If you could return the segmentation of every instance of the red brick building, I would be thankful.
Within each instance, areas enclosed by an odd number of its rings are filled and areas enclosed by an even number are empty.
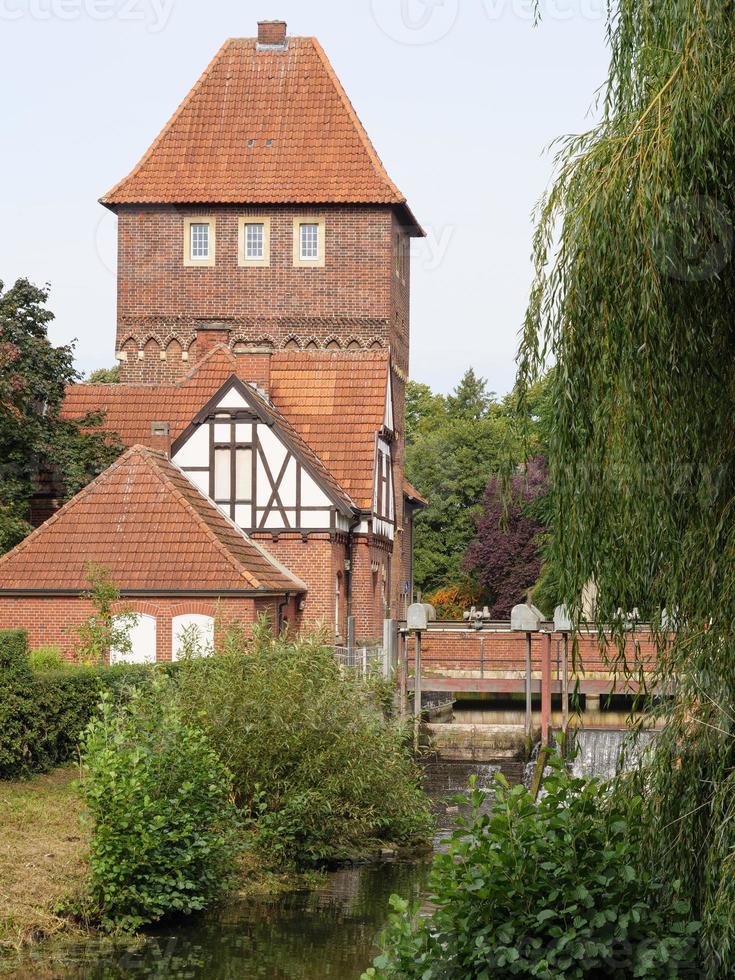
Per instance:
[[[278,613],[301,627],[323,622],[343,641],[351,615],[358,639],[379,638],[384,617],[401,615],[410,596],[412,520],[422,498],[404,482],[404,409],[409,349],[410,237],[423,235],[404,198],[386,172],[318,41],[288,36],[283,22],[262,22],[256,38],[227,40],[135,169],[100,200],[118,217],[118,300],[116,354],[122,371],[120,385],[75,385],[69,390],[64,410],[68,418],[103,409],[106,427],[119,433],[125,445],[156,449],[162,457],[136,449],[131,458],[168,474],[169,493],[182,493],[182,480],[252,548],[282,570],[283,580],[264,577]],[[139,557],[124,530],[100,538],[88,489],[0,562],[0,622],[34,623],[31,642],[50,642],[76,610],[81,583],[54,564],[54,548],[72,548],[76,572],[90,559],[110,567],[125,595],[144,601],[115,555],[124,553],[156,582],[163,552],[142,548],[145,538],[155,541],[170,512],[165,493],[147,494],[136,511]],[[169,582],[172,597],[199,603],[197,554],[187,545],[180,589]],[[156,635],[157,656],[165,656],[173,608],[158,594],[143,599],[165,611]],[[63,577],[45,574],[32,589],[26,566],[30,548]],[[255,595],[230,596],[223,586],[221,595],[246,604],[250,616],[264,600]],[[171,551],[179,549],[175,529],[168,530]]]

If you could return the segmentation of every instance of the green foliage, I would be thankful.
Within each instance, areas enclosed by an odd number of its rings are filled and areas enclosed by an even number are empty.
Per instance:
[[[89,896],[103,926],[109,929],[133,930],[171,914],[187,914],[207,908],[227,886],[238,845],[238,825],[232,800],[230,776],[203,734],[186,717],[176,699],[170,682],[161,677],[156,684],[137,691],[128,703],[115,706],[109,697],[103,699],[100,715],[91,721],[84,738],[82,788],[91,823]]]
[[[87,567],[87,578],[90,588],[81,596],[92,603],[94,610],[91,616],[76,627],[75,657],[82,664],[103,664],[107,654],[113,649],[121,658],[131,652],[130,630],[137,622],[139,615],[120,605],[121,596],[119,590],[112,581],[109,570],[104,567],[90,563]]]
[[[70,496],[87,483],[91,477],[111,463],[120,451],[119,441],[99,429],[100,418],[97,414],[76,421],[61,419],[60,412],[66,386],[78,378],[73,366],[72,346],[52,347],[46,332],[54,315],[46,308],[48,290],[35,287],[25,279],[20,279],[7,291],[0,281],[0,461],[0,552],[8,550],[29,532],[28,515],[29,502],[36,489],[40,473],[49,481],[63,485],[63,492]]]
[[[348,672],[342,674],[329,648],[319,640],[273,639],[261,623],[246,647],[238,630],[224,638],[222,651],[212,658],[181,661],[178,679],[181,700],[186,716],[198,717],[226,767],[233,773],[236,802],[250,818],[256,842],[274,863],[301,866],[364,852],[382,841],[410,845],[426,838],[430,828],[429,809],[401,730],[384,716],[374,690]]]
[[[0,630],[0,668],[3,672],[28,674],[29,670],[27,632],[21,629]]]
[[[34,673],[26,650],[19,649],[18,645],[5,647],[0,636],[0,779],[10,779],[48,770],[69,760],[74,755],[81,733],[96,709],[102,689],[100,679],[92,672],[64,669],[53,672]],[[7,654],[8,649],[12,650],[12,658]]]
[[[120,382],[120,366],[117,364],[110,368],[99,368],[91,371],[87,379],[88,383],[93,384],[115,384]]]
[[[554,488],[552,542],[564,600],[578,610],[583,585],[595,580],[599,618],[621,627],[617,609],[650,608],[676,611],[658,637],[658,670],[650,683],[672,694],[660,704],[666,729],[645,777],[647,854],[665,876],[684,881],[703,924],[707,978],[735,974],[735,907],[731,894],[735,828],[730,804],[734,766],[735,623],[735,444],[732,439],[735,393],[729,370],[735,359],[733,245],[735,202],[735,6],[728,2],[618,0],[610,14],[610,73],[601,94],[601,120],[590,132],[562,144],[555,184],[541,205],[535,244],[536,279],[529,307],[520,365],[521,394],[551,357],[556,361],[548,458]],[[620,652],[620,669],[636,670]]]
[[[36,648],[30,651],[29,658],[30,665],[33,671],[45,671],[62,669],[65,663],[62,654],[61,648],[54,645],[49,645]]]
[[[537,802],[523,785],[511,788],[502,776],[496,776],[496,795],[491,814],[482,811],[486,795],[472,786],[469,816],[459,818],[447,851],[436,855],[431,875],[432,904],[436,906],[430,917],[419,917],[403,900],[392,897],[394,912],[384,940],[384,951],[364,977],[435,979],[537,977],[546,980],[577,980],[583,978],[673,977],[691,974],[699,925],[689,922],[689,906],[677,897],[678,882],[666,889],[649,875],[640,858],[641,798],[615,794],[599,782],[572,778],[561,759],[552,755],[543,794]]]
[[[465,554],[476,533],[476,521],[482,516],[484,495],[490,481],[524,462],[526,450],[535,449],[535,455],[542,455],[548,443],[548,430],[551,423],[550,380],[545,377],[532,387],[520,408],[517,397],[508,396],[498,403],[493,393],[487,391],[486,382],[469,369],[450,396],[434,395],[427,386],[408,382],[406,403],[406,476],[427,499],[429,506],[417,516],[415,531],[415,579],[417,588],[431,592],[453,588],[491,602],[492,596],[484,594],[465,569]],[[540,512],[537,516],[543,524],[548,515]]]

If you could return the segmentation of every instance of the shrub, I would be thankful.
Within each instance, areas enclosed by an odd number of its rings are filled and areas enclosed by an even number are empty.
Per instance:
[[[82,732],[96,709],[102,690],[99,677],[92,671],[64,669],[58,671],[33,674],[27,654],[12,672],[7,668],[0,670],[0,779],[16,778],[48,770],[66,762],[74,755]]]
[[[30,665],[34,671],[55,670],[62,669],[65,665],[60,647],[51,645],[49,646],[44,646],[31,650],[29,655]]]
[[[104,928],[132,930],[172,913],[188,914],[206,908],[227,885],[237,844],[237,825],[231,795],[231,778],[202,732],[187,721],[176,701],[171,681],[161,675],[155,684],[141,688],[124,704],[115,704],[106,694],[99,715],[91,721],[84,738],[83,761],[85,774],[82,786],[91,824],[90,857],[90,899]]]
[[[7,676],[6,672],[18,672],[26,674],[31,669],[28,660],[28,652],[27,635],[24,630],[0,630],[0,671],[3,676]]]
[[[381,842],[411,844],[428,837],[431,822],[428,804],[419,784],[419,773],[406,747],[402,730],[384,717],[371,690],[357,678],[341,674],[330,649],[318,639],[294,641],[284,638],[273,640],[262,625],[256,625],[250,647],[243,650],[241,641],[226,640],[223,653],[205,660],[184,661],[177,677],[185,713],[200,716],[210,739],[233,776],[237,804],[250,816],[257,842],[274,863],[305,866],[366,851]]]
[[[545,794],[537,803],[523,786],[510,787],[501,775],[497,777],[497,793],[491,815],[480,813],[485,794],[472,788],[470,816],[459,819],[447,852],[436,855],[430,880],[436,909],[429,918],[421,918],[395,895],[391,900],[394,910],[384,941],[384,952],[363,977],[398,978],[455,978],[538,977],[547,980],[573,980],[577,978],[670,977],[692,974],[698,924],[688,922],[688,904],[677,900],[677,882],[667,892],[640,863],[641,800],[614,793],[598,781],[574,780],[557,757],[551,759],[552,772],[544,784]]]

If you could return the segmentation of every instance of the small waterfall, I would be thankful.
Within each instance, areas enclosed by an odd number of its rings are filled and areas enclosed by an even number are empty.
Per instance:
[[[650,744],[655,733],[651,731],[642,731],[634,739],[629,731],[593,729],[579,729],[575,735],[578,752],[572,764],[572,771],[575,777],[596,777],[603,780],[610,780],[617,774],[621,758],[621,754],[625,748],[624,761],[624,769],[632,768],[639,760],[641,755]]]

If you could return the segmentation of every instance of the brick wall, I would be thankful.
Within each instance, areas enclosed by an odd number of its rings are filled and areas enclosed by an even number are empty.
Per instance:
[[[477,631],[458,628],[453,630],[431,632],[424,634],[422,641],[422,663],[427,670],[438,669],[479,670],[481,661],[480,646],[482,642],[482,659],[485,669],[504,670],[525,670],[525,634],[508,631]],[[578,661],[579,667],[587,672],[603,671],[607,668],[595,634],[591,633],[577,637]],[[647,662],[655,659],[655,647],[648,633],[642,632],[635,637],[642,659]],[[540,670],[544,639],[540,633],[532,636],[532,664],[534,670]],[[555,634],[552,639],[552,659],[554,663],[561,654],[561,635]],[[633,658],[633,637],[627,641],[626,655]],[[572,653],[572,642],[570,637],[569,646],[570,669]]]
[[[27,631],[31,649],[51,644],[60,647],[66,659],[73,659],[75,628],[93,613],[91,601],[78,597],[55,596],[41,597],[12,597],[0,596],[0,629],[20,628]],[[218,601],[214,599],[184,599],[173,597],[143,599],[124,599],[124,605],[136,612],[154,616],[157,622],[157,661],[171,660],[172,644],[172,619],[179,615],[194,613],[216,617],[221,624],[236,620],[248,624],[253,622],[258,612],[273,608],[273,603],[261,600],[229,598]]]
[[[408,270],[402,284],[395,275],[395,219],[390,208],[377,206],[263,207],[123,207],[118,210],[118,314],[117,347],[128,355],[122,366],[122,380],[160,382],[177,376],[188,367],[181,354],[194,355],[195,324],[203,321],[226,322],[231,329],[230,343],[328,349],[391,346],[404,373],[408,365]],[[237,261],[238,218],[247,215],[271,217],[271,265],[264,268],[242,268]],[[309,214],[326,219],[326,260],[324,268],[298,268],[293,265],[293,218]],[[184,218],[198,215],[216,217],[216,266],[188,268],[183,263]]]

